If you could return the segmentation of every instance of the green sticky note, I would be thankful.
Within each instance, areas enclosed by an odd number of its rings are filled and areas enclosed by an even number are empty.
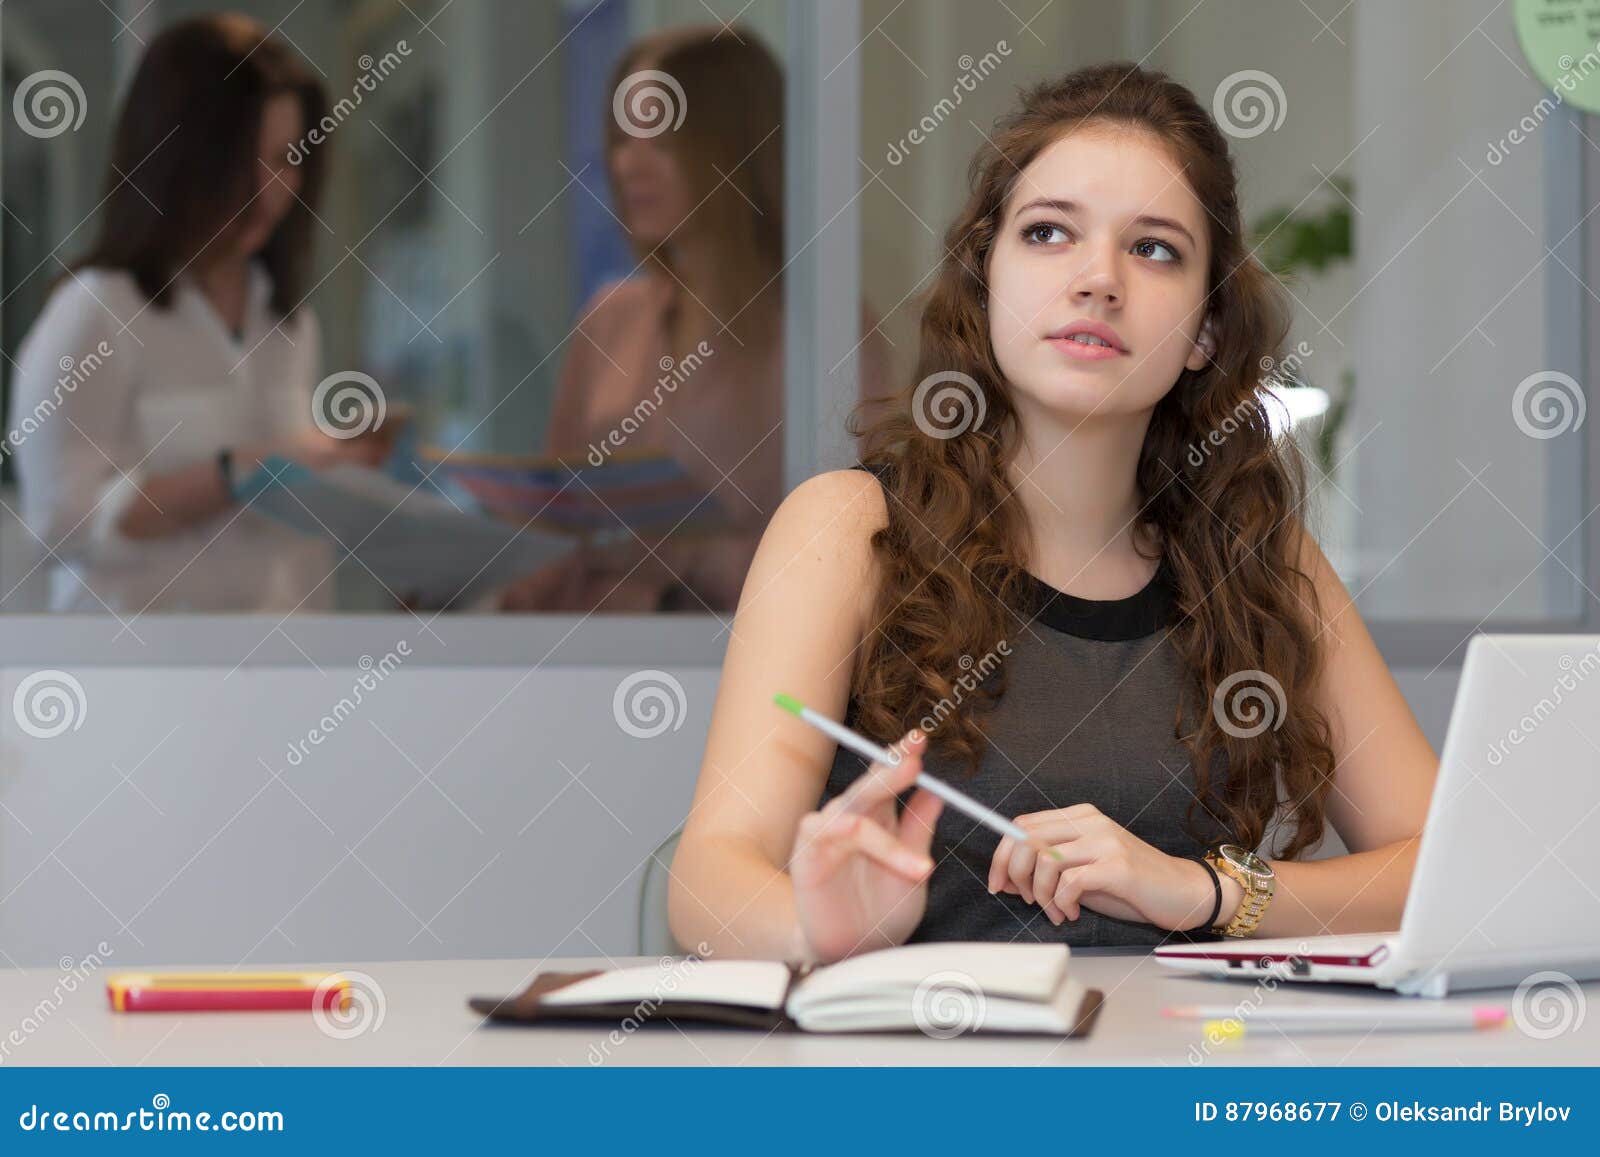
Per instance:
[[[1600,0],[1513,0],[1513,18],[1521,48],[1534,73],[1551,91],[1553,100],[1592,113],[1600,112]]]

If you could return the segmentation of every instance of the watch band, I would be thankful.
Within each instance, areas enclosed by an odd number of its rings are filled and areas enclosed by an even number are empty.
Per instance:
[[[1208,938],[1215,934],[1215,927],[1220,917],[1223,898],[1223,890],[1220,880],[1220,875],[1208,860],[1205,853],[1186,858],[1191,859],[1206,870],[1213,885],[1214,897],[1213,906],[1207,918],[1193,927],[1185,929],[1174,929],[1174,934],[1191,943],[1200,942],[1197,938]]]
[[[1274,881],[1269,878],[1264,881],[1238,867],[1218,852],[1207,852],[1206,859],[1216,870],[1227,874],[1244,888],[1244,897],[1238,909],[1226,924],[1212,929],[1228,937],[1248,937],[1254,933],[1274,894]]]

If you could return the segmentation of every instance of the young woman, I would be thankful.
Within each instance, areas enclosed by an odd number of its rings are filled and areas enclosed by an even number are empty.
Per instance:
[[[1247,251],[1228,143],[1187,88],[1130,64],[1108,64],[1030,89],[973,163],[971,197],[945,236],[946,253],[924,310],[919,378],[865,435],[867,468],[819,474],[788,495],[761,541],[736,612],[698,790],[673,868],[670,913],[675,936],[723,955],[829,960],[910,940],[1060,940],[1079,945],[1152,944],[1179,933],[1284,936],[1397,927],[1438,763],[1339,580],[1301,523],[1302,477],[1290,443],[1273,436],[1258,387],[1288,328],[1276,285]],[[1062,863],[994,835],[921,788],[900,800],[924,768],[1016,822],[1061,855]],[[871,766],[771,705],[780,690],[904,753],[897,767]],[[1350,851],[1308,863],[1330,823]]]
[[[381,459],[387,435],[341,441],[319,431],[312,418],[312,392],[321,375],[316,318],[302,304],[323,164],[319,148],[297,165],[289,159],[326,106],[316,76],[262,26],[239,15],[212,15],[179,22],[152,41],[134,76],[116,122],[98,239],[83,260],[59,282],[19,350],[10,424],[29,431],[16,451],[24,521],[52,554],[51,609],[113,612],[325,609],[331,605],[332,552],[327,544],[297,534],[241,508],[230,487],[272,453],[314,464]]]
[[[586,305],[563,367],[544,451],[579,461],[637,420],[621,452],[650,450],[670,454],[723,508],[732,523],[727,532],[690,539],[686,536],[580,553],[506,588],[499,601],[503,610],[732,611],[765,524],[782,499],[783,269],[783,75],[776,59],[753,33],[711,25],[669,29],[636,42],[619,58],[607,90],[620,97],[604,109],[610,182],[640,273],[601,287]],[[888,345],[863,311],[862,396],[883,379]],[[677,126],[656,131],[651,115]],[[669,76],[676,90],[646,74]]]

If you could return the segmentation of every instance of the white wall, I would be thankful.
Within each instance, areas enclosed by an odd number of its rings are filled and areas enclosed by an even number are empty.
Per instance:
[[[173,668],[73,666],[86,702],[80,729],[44,739],[23,732],[11,708],[16,687],[32,668],[0,672],[0,962],[40,967],[108,941],[119,963],[209,962],[217,964],[633,952],[641,865],[687,813],[709,717],[716,672],[676,668],[685,696],[678,727],[653,738],[634,738],[613,717],[613,694],[633,668],[404,668],[384,678],[298,767],[288,762],[288,746],[352,691],[357,668]]]
[[[1546,228],[1546,150],[1554,145],[1561,127],[1550,122],[1497,166],[1485,159],[1490,143],[1530,112],[1545,92],[1521,61],[1509,11],[1484,2],[1429,4],[1428,19],[1396,20],[1392,4],[1356,0],[1351,31],[1362,82],[1354,90],[1357,126],[1380,126],[1352,160],[1361,207],[1356,243],[1362,292],[1350,308],[1361,380],[1355,424],[1370,436],[1360,451],[1361,539],[1373,582],[1360,601],[1368,614],[1398,618],[1535,618],[1564,611],[1575,587],[1552,560],[1540,568],[1544,540],[1553,546],[1566,530],[1551,532],[1550,493],[1561,489],[1576,504],[1582,476],[1554,467],[1572,446],[1525,436],[1512,419],[1512,394],[1524,377],[1552,366],[1547,337],[1552,272],[1563,295],[1582,292],[1544,253],[1561,239]],[[1479,484],[1468,475],[1486,469]]]

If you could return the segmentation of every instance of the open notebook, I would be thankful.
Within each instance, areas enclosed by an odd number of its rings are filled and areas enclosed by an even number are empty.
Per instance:
[[[667,958],[648,965],[601,971],[538,974],[520,994],[505,998],[472,997],[470,1006],[491,1020],[537,1024],[579,1021],[616,1021],[696,1023],[811,1032],[920,1031],[938,1038],[969,1032],[1030,1033],[1086,1037],[1103,1001],[1102,991],[1087,988],[1070,974],[1068,945],[944,941],[868,952],[830,965],[803,968],[780,962]]]

